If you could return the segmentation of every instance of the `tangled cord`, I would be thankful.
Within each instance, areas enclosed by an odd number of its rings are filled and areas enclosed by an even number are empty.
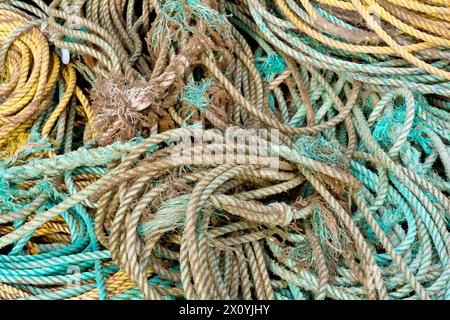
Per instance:
[[[215,1],[211,0],[165,1],[54,1],[49,4],[36,0],[31,4],[15,0],[1,4],[0,58],[5,68],[1,90],[0,143],[5,146],[0,175],[0,279],[0,298],[8,299],[449,299],[449,275],[449,133],[447,7],[410,1],[282,1]],[[231,148],[222,135],[229,128],[265,129],[270,136],[257,139],[271,155],[237,158],[223,163]],[[232,153],[250,155],[255,145],[247,139],[231,147]]]
[[[390,86],[410,88],[422,93],[435,93],[448,97],[448,50],[449,40],[445,30],[448,28],[448,15],[444,14],[436,16],[428,11],[419,16],[413,11],[407,11],[395,1],[319,1],[315,6],[308,1],[301,1],[303,8],[291,0],[276,0],[273,5],[273,9],[282,13],[281,17],[273,14],[272,6],[267,7],[257,0],[250,0],[248,9],[253,20],[252,25],[266,39],[276,47],[300,62],[307,63],[319,68],[324,68],[339,73],[344,73],[346,77],[378,86]],[[359,27],[365,24],[369,26],[370,32]],[[429,6],[437,10],[446,8]],[[427,26],[424,31],[417,28]],[[412,26],[407,23],[415,24],[420,26]],[[442,46],[444,50],[436,50]],[[382,28],[389,23],[388,27]]]

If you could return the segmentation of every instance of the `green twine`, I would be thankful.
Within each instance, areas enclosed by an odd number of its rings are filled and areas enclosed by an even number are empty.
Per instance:
[[[194,107],[199,110],[202,111],[209,106],[210,101],[208,96],[205,90],[212,88],[213,84],[210,79],[206,79],[198,83],[197,84],[194,80],[190,80],[185,87],[183,95],[181,100],[185,102],[190,106]]]
[[[262,74],[264,78],[267,82],[271,82],[277,76],[286,70],[287,67],[283,58],[275,53],[269,53],[266,58],[258,59],[254,62],[258,71]]]
[[[388,147],[393,145],[394,141],[393,139],[402,128],[405,121],[406,113],[406,107],[402,98],[402,104],[393,111],[394,112],[387,113],[382,117],[374,127],[373,131],[373,135],[376,141],[380,143],[383,147]],[[427,155],[431,154],[431,141],[428,137],[424,136],[425,131],[429,125],[419,117],[414,117],[413,124],[408,136],[408,141],[415,145],[420,146]],[[417,104],[415,107],[417,113]]]
[[[187,16],[190,14],[199,17],[207,23],[213,30],[217,30],[219,25],[223,25],[226,21],[224,16],[220,14],[215,10],[209,7],[204,5],[196,0],[170,0],[165,3],[161,5],[162,12],[166,20],[176,25],[180,29],[184,31],[186,30],[193,33],[193,28],[188,24],[187,20]]]
[[[75,38],[76,37],[65,36],[63,39],[63,41],[70,43],[82,43],[82,40]],[[88,30],[86,26],[84,26],[80,28],[80,31],[84,32],[88,32]]]
[[[343,162],[344,156],[339,149],[330,142],[320,135],[314,137],[307,135],[301,135],[297,140],[295,144],[297,150],[303,155],[314,160],[333,165],[342,166]]]
[[[14,211],[15,207],[13,201],[15,200],[13,195],[11,193],[11,187],[7,180],[3,179],[4,169],[0,169],[0,198],[1,202],[0,205],[0,209],[3,209],[9,211]]]

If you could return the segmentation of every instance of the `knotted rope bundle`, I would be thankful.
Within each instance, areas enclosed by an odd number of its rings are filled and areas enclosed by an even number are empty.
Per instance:
[[[22,135],[19,148],[11,141],[3,156],[0,180],[0,298],[11,299],[449,299],[449,140],[448,63],[445,27],[448,20],[445,3],[420,4],[397,1],[214,1],[210,0],[166,1],[34,1],[30,4],[19,1],[2,2],[2,43],[5,70],[1,101],[10,101],[5,110],[36,108],[25,124],[10,132]],[[237,130],[240,144],[223,138],[228,129]],[[264,154],[252,159],[256,140],[263,147]],[[35,62],[44,60],[43,51],[54,58],[44,66]],[[381,16],[379,21],[367,16],[367,9]],[[247,134],[261,130],[269,134],[263,137]],[[48,95],[35,93],[42,86],[43,93],[52,82]],[[26,96],[25,105],[12,99]],[[361,17],[368,22],[367,28],[361,25]]]

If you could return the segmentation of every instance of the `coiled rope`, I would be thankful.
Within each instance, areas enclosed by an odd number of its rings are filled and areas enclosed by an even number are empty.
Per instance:
[[[448,30],[450,8],[446,1],[352,0],[259,1],[171,0],[155,1],[37,0],[0,2],[0,59],[3,69],[0,91],[0,299],[397,299],[450,299],[449,234],[450,193]],[[223,137],[230,128],[243,138],[249,130],[269,132],[267,137],[254,137],[232,144]],[[256,140],[267,153],[251,159]],[[231,153],[245,156],[223,161]]]

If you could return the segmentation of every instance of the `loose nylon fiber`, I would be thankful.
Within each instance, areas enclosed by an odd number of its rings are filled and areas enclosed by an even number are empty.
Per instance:
[[[447,1],[353,0],[245,0],[141,0],[61,0],[49,1],[0,1],[0,299],[269,299],[292,300],[317,299],[450,299],[449,235],[450,191],[449,133],[450,105],[449,47],[450,5]],[[265,130],[270,136],[256,138],[269,152],[252,161],[245,157],[223,162],[229,152],[252,153],[254,146],[248,138],[234,146],[222,139],[227,130]],[[186,158],[177,153],[201,135],[203,140],[195,145]]]

